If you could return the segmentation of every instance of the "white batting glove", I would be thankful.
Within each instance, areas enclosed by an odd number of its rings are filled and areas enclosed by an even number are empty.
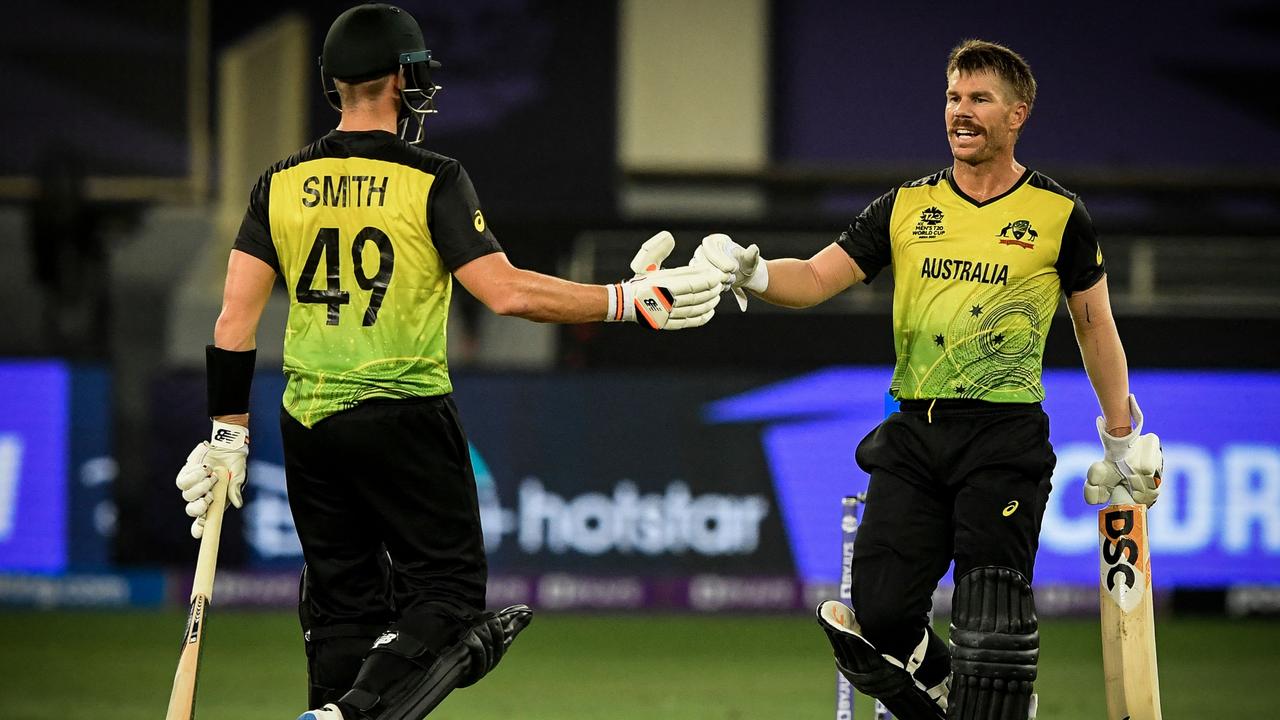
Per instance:
[[[215,480],[212,469],[220,466],[227,470],[229,481],[227,496],[233,506],[240,509],[243,505],[242,489],[245,482],[245,471],[248,452],[248,430],[244,426],[213,421],[211,439],[197,445],[190,453],[175,482],[187,504],[185,510],[187,515],[194,518],[191,528],[191,535],[198,540],[202,536],[208,510],[213,500],[212,490]]]
[[[734,295],[741,310],[745,311],[747,304],[747,296],[743,288],[759,293],[766,290],[769,283],[767,263],[760,257],[759,248],[755,243],[745,249],[725,234],[717,233],[705,237],[690,262],[690,266],[709,264],[732,276],[731,282]]]
[[[662,230],[644,243],[629,265],[636,277],[609,286],[609,303],[605,322],[639,322],[653,329],[672,330],[701,326],[709,322],[719,301],[720,295],[730,282],[729,274],[710,266],[696,267],[688,266],[664,270],[660,267],[675,246],[672,234]]]
[[[1163,457],[1159,437],[1154,434],[1142,434],[1143,415],[1132,393],[1128,398],[1131,414],[1136,426],[1129,435],[1122,437],[1111,436],[1107,431],[1105,420],[1101,416],[1095,421],[1104,449],[1104,459],[1092,464],[1088,470],[1084,490],[1085,500],[1091,504],[1106,504],[1118,486],[1124,486],[1135,501],[1150,506],[1158,499],[1163,469]]]

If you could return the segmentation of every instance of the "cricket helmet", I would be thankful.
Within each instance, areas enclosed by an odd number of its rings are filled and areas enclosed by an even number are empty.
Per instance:
[[[420,25],[409,13],[398,7],[384,3],[369,3],[356,6],[342,13],[332,24],[326,36],[319,61],[322,85],[326,99],[336,109],[341,110],[340,99],[333,83],[335,79],[350,83],[365,82],[404,69],[405,83],[401,91],[400,134],[405,140],[411,119],[418,121],[412,142],[422,140],[425,116],[436,112],[434,98],[440,87],[431,81],[430,70],[441,67],[426,47]]]

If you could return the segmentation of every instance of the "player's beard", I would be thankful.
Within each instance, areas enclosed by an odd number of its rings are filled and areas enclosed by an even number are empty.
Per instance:
[[[955,161],[976,167],[992,160],[1000,155],[1010,143],[1010,138],[1004,135],[994,136],[989,130],[982,128],[978,130],[979,134],[974,138],[976,142],[972,142],[968,147],[958,148],[955,144],[954,128],[948,128],[948,141]],[[957,127],[973,127],[961,125]]]

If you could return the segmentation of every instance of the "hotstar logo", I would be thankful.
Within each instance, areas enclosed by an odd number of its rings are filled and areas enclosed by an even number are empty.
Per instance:
[[[759,547],[761,524],[771,511],[768,499],[760,495],[694,494],[686,483],[677,480],[667,484],[664,492],[642,492],[632,480],[618,480],[611,493],[591,492],[569,495],[554,491],[536,477],[525,477],[518,485],[514,507],[504,507],[498,498],[497,485],[487,464],[472,445],[470,452],[477,483],[486,552],[499,551],[506,536],[515,536],[521,552],[532,555],[548,553],[557,555],[571,553],[595,556],[607,553],[658,555],[688,552],[710,556],[750,554]]]

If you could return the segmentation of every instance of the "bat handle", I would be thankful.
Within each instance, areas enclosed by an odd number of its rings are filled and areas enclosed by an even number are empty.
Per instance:
[[[1122,482],[1116,485],[1110,496],[1109,505],[1136,504],[1127,486]]]
[[[211,600],[223,518],[228,498],[229,474],[225,467],[214,467],[213,472],[215,481],[212,488],[213,500],[207,512],[205,525],[200,545],[190,600],[194,601],[197,596],[202,595]]]

